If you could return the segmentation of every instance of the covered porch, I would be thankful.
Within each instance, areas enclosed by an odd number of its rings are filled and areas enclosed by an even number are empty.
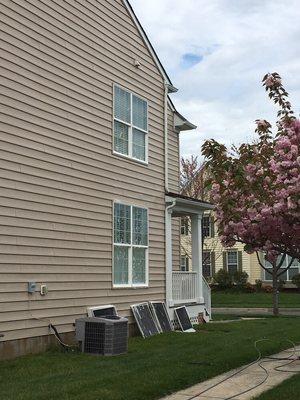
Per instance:
[[[210,317],[211,311],[210,289],[202,273],[202,219],[204,211],[213,209],[213,205],[209,203],[173,193],[168,193],[165,198],[166,206],[166,301],[171,319],[173,316],[173,309],[178,306],[183,305],[187,305],[190,316],[195,317],[201,312],[206,312]],[[187,215],[191,220],[191,248],[192,268],[188,271],[182,271],[174,267],[173,256],[172,229],[172,219],[178,217],[186,217]]]

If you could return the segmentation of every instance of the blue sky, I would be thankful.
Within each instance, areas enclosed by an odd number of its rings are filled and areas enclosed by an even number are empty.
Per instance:
[[[205,139],[214,138],[228,145],[232,143],[237,144],[254,139],[254,119],[265,118],[274,124],[276,115],[276,107],[270,102],[261,86],[261,79],[266,72],[278,72],[282,77],[295,111],[299,114],[300,108],[300,0],[138,0],[131,0],[132,5],[175,86],[179,88],[179,92],[171,97],[180,112],[198,127],[196,131],[185,132],[181,133],[181,155],[200,154],[200,147]]]

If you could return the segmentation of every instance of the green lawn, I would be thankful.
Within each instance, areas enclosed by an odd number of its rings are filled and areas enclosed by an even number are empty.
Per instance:
[[[275,387],[264,393],[258,397],[255,398],[255,400],[272,400],[276,399],[293,400],[298,400],[300,397],[300,374],[292,377],[288,379],[281,384]]]
[[[254,308],[258,307],[267,308],[272,307],[272,293],[239,293],[237,292],[233,293],[229,291],[212,291],[212,307],[241,307]],[[297,292],[287,293],[289,292],[284,292],[279,295],[280,303],[280,307],[287,308],[295,308],[300,307],[300,292],[296,293]]]
[[[225,372],[256,359],[257,354],[253,346],[254,340],[265,337],[273,340],[269,342],[264,342],[260,345],[263,355],[275,353],[290,345],[281,341],[283,337],[300,344],[300,318],[281,317],[277,318],[271,317],[263,320],[244,321],[222,324],[207,324],[200,327],[197,333],[185,334],[176,332],[156,336],[146,340],[139,337],[131,338],[129,344],[129,353],[123,356],[106,358],[75,353],[69,354],[55,350],[38,355],[22,357],[16,360],[0,362],[0,398],[6,400],[114,400],[153,400]]]

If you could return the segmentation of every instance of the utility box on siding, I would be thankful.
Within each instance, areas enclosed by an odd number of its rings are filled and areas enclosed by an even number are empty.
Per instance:
[[[127,352],[128,346],[128,320],[125,318],[117,316],[107,316],[103,318],[88,317],[75,320],[76,338],[80,344],[82,352],[92,354],[110,356],[123,354]]]

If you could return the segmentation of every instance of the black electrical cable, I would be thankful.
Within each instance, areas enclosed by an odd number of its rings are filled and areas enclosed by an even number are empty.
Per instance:
[[[49,329],[52,329],[54,333],[54,335],[63,348],[66,350],[74,351],[75,347],[76,348],[78,347],[76,346],[69,345],[63,342],[59,333],[57,330],[57,329],[51,322],[49,325]]]
[[[254,342],[254,346],[258,354],[257,359],[244,367],[235,372],[229,376],[220,381],[199,393],[196,394],[190,397],[185,400],[192,400],[216,387],[240,373],[256,363],[258,363],[258,365],[266,374],[264,378],[261,382],[246,390],[229,397],[223,400],[229,400],[246,393],[249,392],[265,383],[269,376],[269,371],[261,364],[268,362],[268,359],[262,360],[262,354],[260,350],[257,346],[258,343],[265,341],[271,341],[271,339],[263,338],[265,339],[260,339]],[[296,352],[296,347],[294,343],[287,339],[283,340],[293,344],[294,350],[293,354],[289,357],[292,357]],[[294,359],[283,365],[277,367],[282,367],[291,363],[298,359]],[[293,371],[281,371],[284,372],[295,372]]]

